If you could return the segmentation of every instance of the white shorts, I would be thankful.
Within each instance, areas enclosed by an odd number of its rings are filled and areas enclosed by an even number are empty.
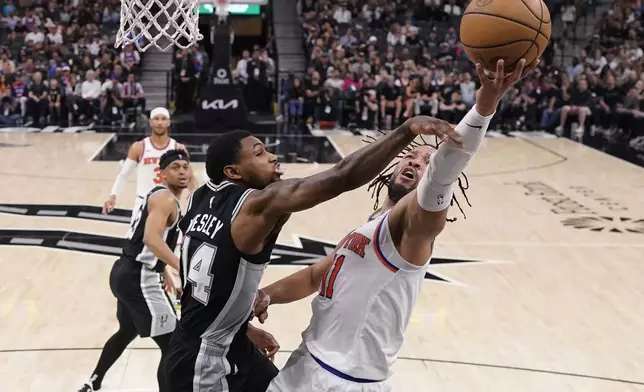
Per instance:
[[[126,234],[126,238],[130,238],[133,233],[133,229],[135,221],[140,209],[144,206],[145,201],[145,197],[143,196],[137,196],[135,200],[135,203],[132,212],[130,223]]]
[[[391,389],[387,380],[381,382],[363,383],[350,381],[331,373],[320,366],[311,355],[302,341],[298,349],[292,353],[283,369],[280,372],[271,382],[266,392],[298,392],[302,391],[313,392],[390,392]]]

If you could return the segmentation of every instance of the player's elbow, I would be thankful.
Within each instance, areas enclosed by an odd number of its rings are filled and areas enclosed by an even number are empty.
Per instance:
[[[154,245],[154,241],[155,235],[151,233],[150,233],[146,230],[144,233],[143,240],[142,240],[144,245],[149,248],[153,247]]]

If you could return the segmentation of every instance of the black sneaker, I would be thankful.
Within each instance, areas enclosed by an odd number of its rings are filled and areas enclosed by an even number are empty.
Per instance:
[[[77,391],[80,392],[95,392],[91,384],[91,382],[89,382],[85,384]]]

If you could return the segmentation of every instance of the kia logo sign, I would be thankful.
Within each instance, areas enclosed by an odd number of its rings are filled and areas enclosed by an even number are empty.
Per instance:
[[[203,100],[201,106],[203,110],[218,110],[233,109],[237,109],[239,105],[239,100],[235,99],[225,102],[225,101],[221,99],[217,99],[212,101]]]

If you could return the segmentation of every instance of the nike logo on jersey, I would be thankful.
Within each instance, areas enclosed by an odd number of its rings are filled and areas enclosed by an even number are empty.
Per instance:
[[[190,222],[190,224],[186,232],[186,235],[190,235],[195,232],[200,232],[210,237],[211,239],[214,238],[215,234],[222,229],[224,224],[218,218],[213,215],[207,214],[197,214]]]

